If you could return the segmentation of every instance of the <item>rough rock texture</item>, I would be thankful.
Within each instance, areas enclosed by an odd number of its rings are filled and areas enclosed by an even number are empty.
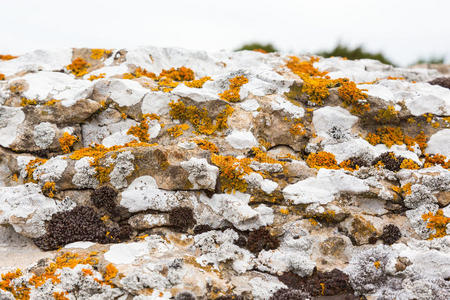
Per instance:
[[[134,49],[66,49],[55,51],[38,50],[0,63],[0,119],[0,299],[383,299],[450,299],[450,290],[450,147],[450,91],[447,78],[436,69],[396,68],[371,60],[347,60],[340,58],[295,57],[282,53],[264,53],[248,51],[211,53],[168,48],[145,47]]]

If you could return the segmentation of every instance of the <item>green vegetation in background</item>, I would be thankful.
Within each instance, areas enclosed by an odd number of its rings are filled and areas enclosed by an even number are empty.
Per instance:
[[[235,50],[237,51],[248,50],[263,50],[266,52],[274,52],[278,51],[271,43],[265,44],[264,44],[256,42],[252,43],[245,44],[241,47]]]
[[[331,57],[345,57],[352,60],[359,59],[372,59],[377,60],[385,64],[394,65],[390,60],[386,58],[382,52],[372,53],[367,51],[361,46],[352,49],[349,47],[340,43],[338,43],[333,50],[329,51],[322,51],[315,54],[322,56],[326,58]]]
[[[445,59],[444,56],[440,57],[436,57],[435,56],[431,57],[427,58],[429,59],[422,58],[418,59],[413,65],[418,64],[443,64]]]
[[[389,59],[381,52],[372,52],[368,51],[361,45],[357,47],[352,48],[339,42],[332,50],[328,51],[321,51],[314,54],[327,58],[330,57],[344,57],[352,60],[359,59],[372,59],[377,60],[385,64],[395,65],[390,59]],[[271,43],[265,44],[256,42],[245,44],[235,51],[248,50],[263,50],[266,52],[274,52],[279,51]],[[446,61],[444,56],[433,56],[428,58],[421,58],[412,64],[410,65],[423,64],[442,64]]]

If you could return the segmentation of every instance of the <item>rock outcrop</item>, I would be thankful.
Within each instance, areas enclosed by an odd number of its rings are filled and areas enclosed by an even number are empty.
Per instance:
[[[297,57],[279,53],[263,53],[250,51],[209,53],[179,49],[146,47],[135,49],[69,49],[54,51],[39,50],[0,61],[0,244],[1,262],[0,299],[367,299],[450,299],[450,159],[450,78],[433,69],[397,68],[371,60],[352,61],[341,58]]]

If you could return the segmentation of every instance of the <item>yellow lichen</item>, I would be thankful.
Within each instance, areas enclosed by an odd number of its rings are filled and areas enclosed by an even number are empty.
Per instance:
[[[189,125],[185,124],[179,124],[181,125],[176,125],[172,127],[167,129],[168,134],[172,137],[175,138],[181,136],[184,132],[184,131],[189,129]]]
[[[222,191],[229,193],[234,193],[235,191],[246,192],[248,184],[244,178],[245,175],[252,173],[257,173],[265,177],[264,173],[255,171],[250,168],[250,164],[254,161],[261,163],[278,164],[284,165],[285,163],[277,160],[267,155],[268,154],[261,149],[254,146],[251,150],[253,157],[251,158],[243,157],[245,158],[238,158],[231,156],[225,156],[212,154],[211,158],[211,162],[219,168],[220,172],[220,182]]]
[[[412,160],[410,159],[404,159],[401,164],[400,167],[402,169],[418,169],[420,168],[419,165]]]
[[[28,99],[24,97],[21,98],[21,103],[20,105],[24,107],[30,105],[37,105],[37,100],[33,99]]]
[[[221,131],[222,130],[228,128],[227,122],[228,118],[234,110],[231,106],[227,105],[225,109],[217,115],[215,122],[214,123],[208,115],[208,111],[204,108],[200,109],[192,105],[186,106],[184,102],[180,101],[176,102],[173,101],[169,103],[170,108],[171,108],[169,113],[172,118],[177,119],[183,122],[188,121],[191,123],[198,133],[210,135],[217,131]]]
[[[314,168],[321,169],[319,168],[335,169],[339,169],[339,167],[335,158],[334,154],[323,151],[321,151],[317,153],[310,153],[307,158],[306,163],[307,163],[309,167]]]
[[[238,102],[241,100],[240,97],[240,89],[244,84],[248,83],[248,79],[245,76],[241,75],[233,78],[229,79],[229,88],[222,93],[219,94],[220,99],[231,102]]]
[[[90,75],[90,78],[89,76],[88,80],[93,81],[99,79],[105,78],[106,74],[107,73],[101,73],[97,75]]]
[[[52,99],[43,104],[46,106],[53,106],[57,103],[61,102],[61,100]]]
[[[446,229],[447,231],[447,226],[450,222],[450,218],[444,216],[443,210],[439,209],[435,214],[434,216],[432,212],[428,212],[427,214],[422,215],[422,219],[427,222],[427,228],[431,229],[435,231],[435,233],[431,233],[428,239],[431,240],[435,238],[440,238],[446,236],[447,234]]]
[[[127,132],[128,135],[132,135],[138,138],[140,142],[148,143],[150,137],[148,132],[149,126],[149,121],[152,120],[159,120],[160,118],[158,115],[154,114],[144,114],[142,120],[139,124],[135,126],[131,126]],[[126,114],[122,113],[122,118],[126,119]]]
[[[42,193],[47,196],[51,198],[53,198],[55,196],[56,188],[55,182],[47,182],[43,185],[42,189]]]
[[[375,120],[379,122],[386,122],[391,121],[396,118],[398,117],[398,113],[392,105],[390,105],[385,109],[383,109],[379,110],[377,116],[374,117]]]
[[[74,136],[68,133],[69,132],[64,132],[63,136],[59,139],[60,146],[64,154],[65,153],[70,153],[72,145],[79,140],[77,136]]]
[[[74,160],[78,160],[85,157],[91,157],[90,166],[94,167],[96,171],[96,175],[95,176],[100,183],[109,182],[109,174],[112,170],[114,166],[112,164],[108,166],[104,166],[100,165],[100,160],[105,157],[109,153],[113,154],[124,151],[124,148],[131,147],[149,147],[157,145],[143,142],[132,141],[123,145],[118,145],[110,147],[109,148],[102,145],[97,144],[90,147],[80,149],[73,152],[69,157],[70,159]]]
[[[71,64],[67,65],[66,68],[73,74],[77,77],[80,77],[88,73],[87,71],[90,66],[90,65],[87,61],[80,57],[74,59]]]
[[[206,81],[213,80],[208,75],[197,80],[188,81],[184,82],[185,85],[191,88],[202,88],[202,87]]]
[[[306,134],[306,130],[304,125],[299,121],[298,121],[294,123],[293,123],[290,128],[289,131],[292,135],[297,136],[302,136]]]
[[[91,56],[89,56],[93,59],[98,60],[102,58],[106,55],[108,55],[112,52],[111,50],[101,49],[91,49]]]
[[[384,126],[377,129],[377,133],[369,133],[366,138],[369,143],[373,145],[380,144],[380,143],[384,144],[389,148],[394,145],[400,145],[405,144],[409,150],[413,150],[413,148],[416,143],[423,152],[427,145],[427,137],[422,130],[415,138],[405,135],[400,127],[394,127]]]
[[[219,151],[218,147],[213,143],[206,140],[200,139],[195,139],[197,140],[193,140],[197,145],[201,149],[210,151],[212,153],[218,153]]]

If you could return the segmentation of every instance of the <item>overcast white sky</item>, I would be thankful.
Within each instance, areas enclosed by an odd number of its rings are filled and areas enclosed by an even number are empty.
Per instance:
[[[340,40],[352,46],[363,44],[368,50],[381,51],[397,64],[406,65],[421,57],[446,56],[446,63],[450,62],[450,1],[446,0],[250,0],[110,0],[106,1],[86,0],[0,0],[0,54],[18,54],[40,48],[86,47],[97,48],[123,48],[143,45],[170,46],[207,50],[234,49],[249,41],[272,42],[278,49],[300,53],[312,52],[332,48]]]

